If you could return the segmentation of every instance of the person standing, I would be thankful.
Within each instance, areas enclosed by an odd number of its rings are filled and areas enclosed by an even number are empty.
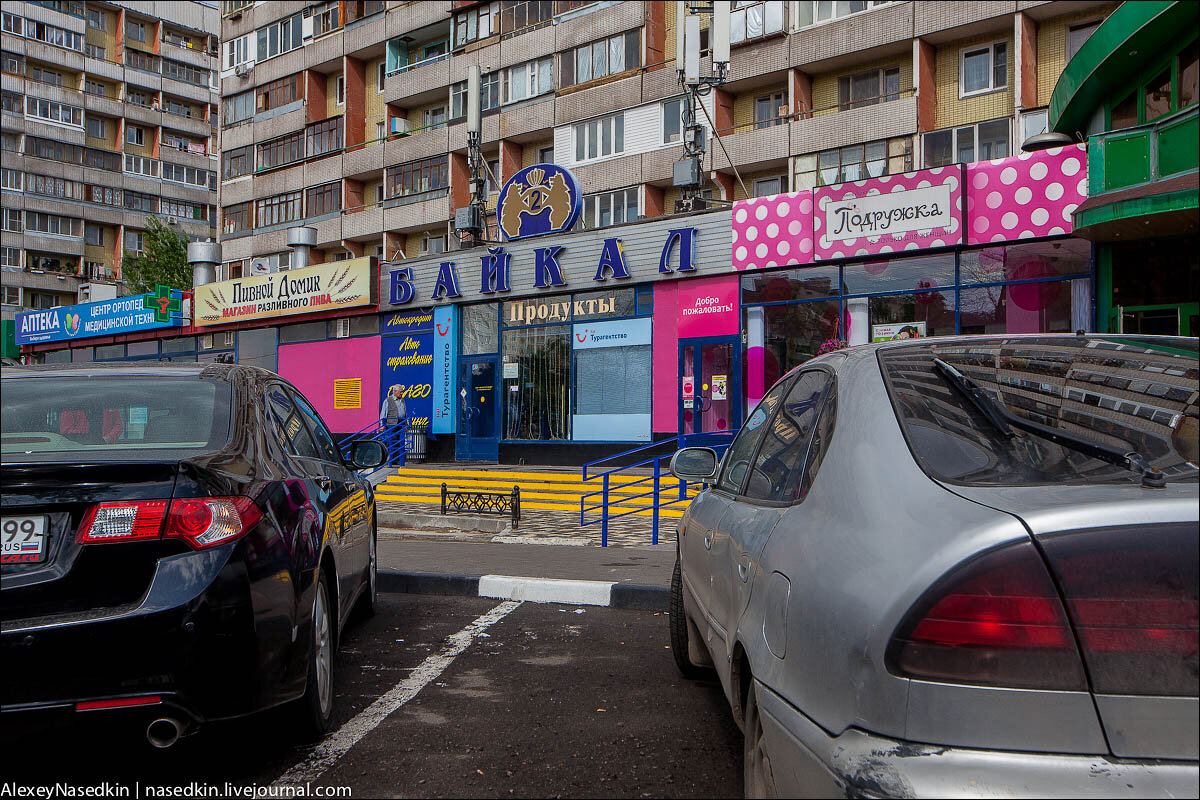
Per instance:
[[[408,417],[405,401],[400,395],[399,387],[393,384],[385,397],[380,412],[380,421],[386,424],[394,424]]]

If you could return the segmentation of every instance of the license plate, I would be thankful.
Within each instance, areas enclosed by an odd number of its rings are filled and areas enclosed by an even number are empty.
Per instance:
[[[34,563],[42,561],[46,553],[46,516],[15,516],[0,518],[0,563]]]

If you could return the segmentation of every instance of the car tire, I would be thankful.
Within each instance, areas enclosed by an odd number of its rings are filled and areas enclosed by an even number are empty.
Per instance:
[[[669,609],[670,643],[675,661],[680,672],[685,678],[694,679],[706,677],[710,670],[692,664],[689,654],[689,631],[684,609],[682,590],[681,563],[677,557],[672,577],[670,590]]]
[[[308,670],[305,693],[295,704],[296,720],[299,733],[304,740],[311,741],[321,738],[328,731],[332,719],[333,703],[333,664],[336,618],[331,604],[328,581],[324,570],[318,567],[318,576],[315,588],[310,633],[311,643],[308,660]]]
[[[756,689],[752,681],[747,693],[744,717],[743,780],[744,794],[745,798],[773,798],[777,796],[770,760],[766,753]]]
[[[377,528],[373,526],[369,542],[369,558],[367,578],[367,585],[359,602],[359,612],[363,620],[370,618],[377,614],[378,602],[377,575],[378,563]]]

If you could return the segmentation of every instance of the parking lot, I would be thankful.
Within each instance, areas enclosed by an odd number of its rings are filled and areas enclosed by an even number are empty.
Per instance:
[[[442,797],[451,796],[553,796],[674,797],[741,796],[741,738],[717,682],[686,682],[678,674],[669,649],[666,614],[610,608],[503,602],[482,598],[383,593],[377,617],[349,626],[335,663],[337,703],[333,732],[316,748],[293,741],[285,715],[274,711],[252,720],[213,725],[167,752],[150,751],[139,728],[116,733],[108,716],[104,725],[25,733],[6,723],[5,780],[33,786],[65,781],[79,787],[109,782],[126,786],[264,786],[281,782],[350,788],[354,796]]]

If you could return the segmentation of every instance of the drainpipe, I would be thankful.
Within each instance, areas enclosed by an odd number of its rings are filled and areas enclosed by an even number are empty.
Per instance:
[[[301,269],[309,266],[309,256],[311,248],[316,245],[317,231],[315,227],[300,226],[287,229],[287,245],[295,250],[290,269]]]
[[[214,282],[216,277],[216,268],[221,263],[222,249],[220,244],[211,240],[204,241],[189,242],[187,246],[187,260],[193,269],[193,286],[196,287]]]

